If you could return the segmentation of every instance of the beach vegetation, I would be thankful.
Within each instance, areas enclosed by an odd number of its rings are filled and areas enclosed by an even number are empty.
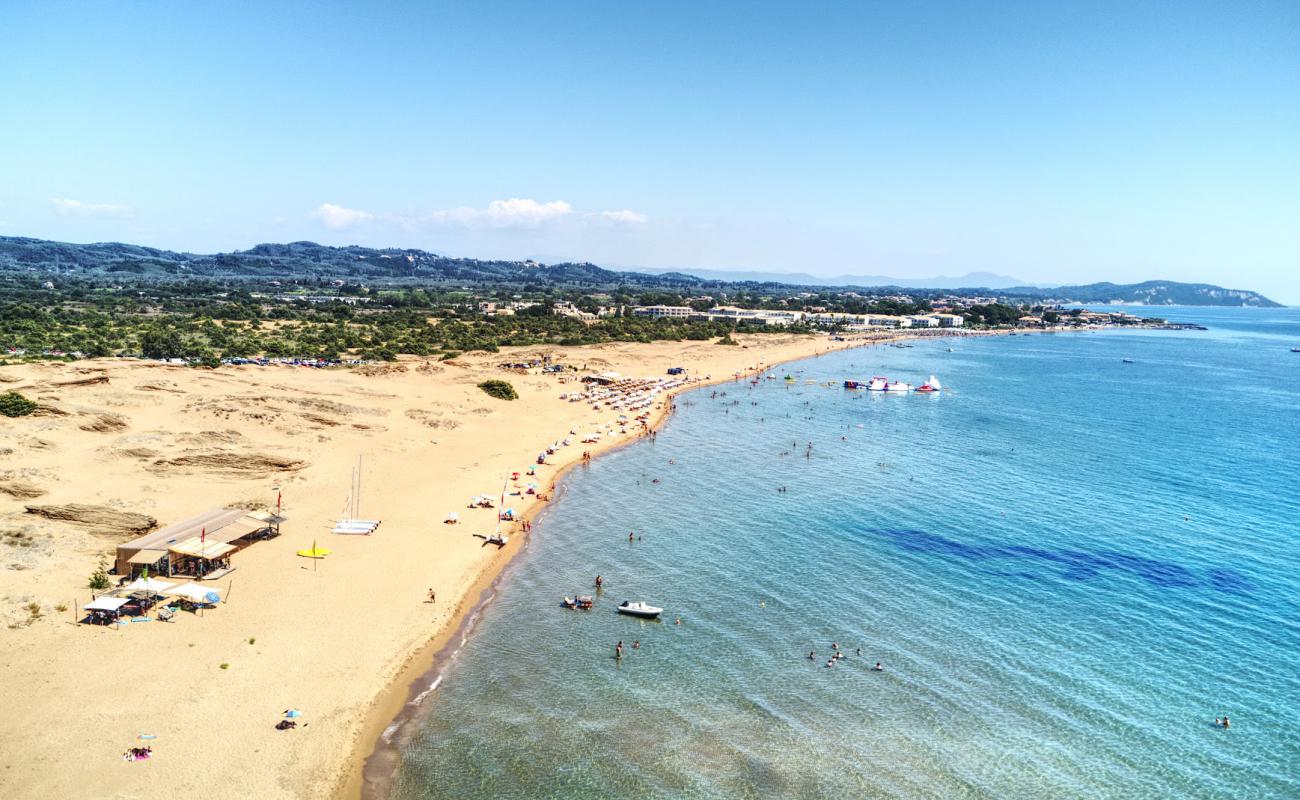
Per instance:
[[[723,345],[730,345],[734,346],[739,344],[728,332],[716,342],[716,344]]]
[[[36,402],[13,390],[0,394],[0,415],[13,418],[29,415],[35,411],[38,406]]]
[[[487,394],[498,399],[507,400],[513,400],[518,399],[518,394],[512,384],[507,381],[498,379],[491,379],[479,383],[478,387]]]
[[[106,570],[106,563],[102,557],[96,569],[92,574],[88,582],[88,588],[97,591],[104,591],[110,589],[112,584]]]
[[[229,663],[224,662],[219,665],[219,669],[225,670],[229,669],[230,665]]]

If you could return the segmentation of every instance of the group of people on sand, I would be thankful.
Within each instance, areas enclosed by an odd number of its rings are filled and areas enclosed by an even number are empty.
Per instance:
[[[832,642],[831,647],[833,654],[827,662],[825,666],[830,667],[834,666],[838,662],[847,658],[837,642]],[[872,669],[873,671],[884,672],[883,662],[877,661]],[[807,657],[811,661],[816,660],[816,653],[811,649]],[[856,656],[862,657],[862,650],[860,647],[856,649]]]
[[[152,754],[152,749],[148,746],[142,747],[130,747],[123,755],[124,761],[138,761],[151,759]]]

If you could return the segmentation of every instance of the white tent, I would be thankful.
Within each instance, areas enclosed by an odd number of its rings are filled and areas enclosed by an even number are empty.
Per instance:
[[[116,611],[122,606],[129,602],[129,598],[103,596],[83,606],[83,610],[94,611],[105,611],[112,612]]]
[[[215,594],[219,591],[213,587],[203,586],[193,582],[189,582],[171,588],[164,592],[168,595],[183,597],[197,603],[208,602],[207,595],[211,594]]]
[[[123,588],[125,592],[146,591],[160,594],[175,585],[170,582],[158,580],[154,578],[139,578]]]

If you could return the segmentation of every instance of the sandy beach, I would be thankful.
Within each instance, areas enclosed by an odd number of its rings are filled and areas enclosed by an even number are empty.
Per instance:
[[[511,541],[500,551],[474,535],[493,532],[496,510],[466,508],[471,495],[499,495],[506,476],[526,470],[545,447],[569,436],[573,441],[536,470],[541,492],[582,456],[635,440],[639,426],[589,445],[579,439],[629,413],[560,399],[584,373],[613,370],[629,377],[659,378],[673,365],[714,380],[868,340],[830,341],[826,336],[740,336],[741,348],[694,342],[513,349],[442,363],[418,360],[348,369],[319,370],[284,366],[205,370],[120,359],[0,367],[0,381],[43,404],[37,414],[0,423],[0,530],[5,533],[0,574],[0,657],[6,682],[6,716],[0,731],[0,793],[10,797],[84,797],[203,796],[208,798],[357,796],[362,762],[402,701],[408,684],[524,541],[521,522],[503,526]],[[75,610],[92,598],[86,582],[100,559],[133,535],[102,510],[152,516],[160,527],[220,506],[271,508],[283,493],[283,534],[234,555],[235,571],[218,582],[226,601],[199,616],[182,612],[176,622],[103,627],[76,624]],[[329,529],[344,510],[357,459],[364,464],[361,516],[384,521],[373,536],[336,536]],[[565,385],[554,375],[505,373],[498,364],[543,355],[587,371]],[[27,512],[27,506],[103,506],[81,519],[51,519]],[[489,377],[510,379],[521,397],[514,402],[492,399],[475,385]],[[125,762],[121,753],[146,741],[155,751],[148,762]],[[542,502],[525,496],[506,500],[527,519]],[[276,731],[283,710],[303,711],[297,730]],[[315,562],[294,555],[316,542],[334,553]],[[655,424],[668,411],[665,393],[648,409]],[[460,515],[460,524],[443,524],[451,511]]]

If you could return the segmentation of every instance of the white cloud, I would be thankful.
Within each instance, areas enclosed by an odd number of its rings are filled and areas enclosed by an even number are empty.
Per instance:
[[[408,230],[426,227],[447,227],[471,230],[494,229],[530,229],[565,222],[581,224],[593,223],[640,224],[648,220],[646,215],[626,209],[577,214],[570,203],[562,200],[543,202],[528,198],[512,198],[491,201],[485,208],[465,206],[422,213],[377,213],[347,208],[331,203],[324,203],[311,212],[311,216],[320,221],[328,228],[338,230],[363,222],[372,221],[394,223]]]
[[[448,223],[469,226],[485,225],[492,227],[533,227],[570,216],[573,211],[570,203],[560,200],[543,203],[528,198],[513,198],[504,200],[492,200],[485,209],[465,207],[430,212],[424,219],[432,223]]]
[[[601,211],[598,216],[615,222],[641,224],[648,221],[648,217],[644,214],[625,209],[614,211]]]
[[[351,209],[332,203],[323,203],[311,212],[311,216],[320,221],[329,229],[337,230],[345,228],[373,219],[375,215],[367,211]]]
[[[88,203],[73,199],[63,198],[56,198],[51,201],[57,213],[62,216],[108,217],[117,218],[125,218],[132,216],[132,211],[128,206],[108,204]]]

